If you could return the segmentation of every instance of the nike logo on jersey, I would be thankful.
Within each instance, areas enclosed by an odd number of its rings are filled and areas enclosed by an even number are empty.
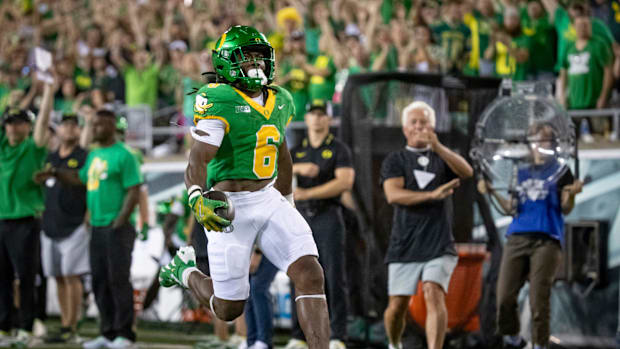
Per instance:
[[[282,110],[285,105],[284,103],[283,105],[279,105],[278,108],[280,110]]]

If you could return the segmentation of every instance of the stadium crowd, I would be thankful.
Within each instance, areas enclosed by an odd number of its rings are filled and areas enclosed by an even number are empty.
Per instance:
[[[231,1],[111,1],[43,0],[0,3],[0,20],[5,34],[0,37],[1,72],[0,81],[0,110],[8,130],[6,150],[18,144],[20,151],[7,150],[4,159],[28,159],[28,168],[8,164],[25,172],[21,182],[26,181],[49,160],[43,147],[67,160],[65,171],[47,173],[38,180],[50,187],[49,178],[88,185],[88,191],[98,191],[99,183],[91,183],[90,168],[115,178],[114,193],[103,191],[82,205],[89,208],[91,222],[104,249],[90,248],[90,267],[94,277],[93,287],[101,309],[114,302],[118,308],[103,315],[101,346],[124,348],[134,344],[133,313],[118,310],[133,308],[127,292],[127,277],[114,271],[127,272],[136,225],[129,216],[141,199],[143,179],[139,171],[139,156],[115,142],[127,125],[107,108],[122,105],[129,107],[146,106],[154,113],[167,107],[174,109],[174,123],[190,126],[194,121],[195,91],[204,85],[203,72],[211,71],[211,51],[221,34],[232,25],[251,25],[266,34],[275,49],[277,66],[275,82],[289,90],[296,106],[295,121],[307,120],[307,107],[326,100],[340,105],[342,91],[348,75],[371,71],[407,71],[488,77],[508,77],[514,80],[555,80],[558,101],[570,109],[599,109],[609,106],[614,79],[620,76],[620,6],[617,1],[572,1],[564,5],[555,0],[528,1],[456,0],[435,1],[337,0],[328,2],[298,0],[278,1],[240,0],[231,5]],[[29,340],[35,316],[33,257],[20,253],[2,266],[26,264],[29,270],[16,270],[20,276],[28,275],[20,285],[21,310],[29,313],[18,326],[25,331],[17,336]],[[0,212],[0,222],[19,220],[15,226],[3,226],[4,231],[22,228],[31,237],[40,232],[37,219],[44,208],[36,189],[27,183],[32,205],[15,206],[10,213]],[[470,167],[460,173],[452,168],[453,155],[435,138],[409,144],[415,151],[436,152],[448,168],[445,181],[472,176]],[[106,153],[115,169],[96,168],[83,157],[92,140],[103,146],[94,151]],[[61,340],[71,339],[76,331],[78,299],[65,304],[71,316],[62,319]],[[60,288],[66,287],[66,298],[78,298],[82,291],[75,276],[85,272],[75,264],[65,280],[59,280]],[[42,47],[53,54],[50,82],[38,71],[34,47]],[[405,189],[399,166],[392,164],[386,179],[398,179],[393,190]],[[3,309],[1,336],[8,336],[11,309]],[[452,187],[430,188],[446,192],[428,200],[442,200],[452,195]],[[23,110],[39,110],[32,139],[28,137],[33,116]],[[402,329],[394,326],[392,347],[399,348]],[[411,160],[427,170],[430,153]],[[311,183],[295,192],[298,200],[313,187],[323,183]],[[32,251],[36,244],[29,239],[15,250]],[[343,160],[330,171],[351,167],[350,161]],[[330,139],[329,122],[323,125],[323,140]],[[70,178],[68,171],[81,167],[80,178]],[[55,127],[47,128],[49,114],[56,114]],[[11,200],[20,201],[14,190],[6,186]],[[184,221],[193,220],[185,202]],[[316,119],[327,115],[327,108],[320,107]],[[316,207],[306,207],[308,217],[314,217]],[[84,230],[81,219],[69,228]],[[79,162],[71,163],[72,154],[79,150]],[[146,240],[143,218],[138,229]],[[76,125],[85,124],[81,138]],[[14,295],[5,289],[3,301]],[[516,336],[512,327],[502,334]],[[79,217],[84,218],[84,207],[78,207]],[[441,250],[423,263],[441,256]],[[405,288],[407,296],[416,289]],[[119,238],[124,249],[116,248]],[[449,230],[441,228],[448,240]],[[431,112],[421,112],[421,120]],[[47,136],[54,130],[58,138]],[[114,201],[112,210],[105,206]]]
[[[202,85],[201,72],[212,71],[210,53],[220,33],[233,24],[252,25],[267,35],[277,54],[276,82],[292,92],[297,108],[296,121],[301,121],[308,102],[314,99],[331,100],[338,106],[348,74],[374,71],[408,71],[476,76],[510,77],[514,80],[557,79],[557,96],[560,103],[571,109],[599,109],[609,106],[614,78],[620,77],[620,46],[616,43],[620,38],[620,6],[617,1],[550,0],[530,1],[504,0],[450,0],[439,2],[432,0],[370,0],[362,2],[346,0],[324,1],[295,0],[181,1],[129,1],[115,0],[103,2],[26,0],[5,2],[0,5],[0,20],[4,33],[0,41],[0,112],[8,107],[37,108],[39,101],[35,97],[42,89],[42,83],[34,78],[35,64],[33,48],[39,46],[52,52],[54,59],[53,67],[57,88],[54,100],[54,111],[80,113],[82,106],[100,107],[112,103],[130,107],[145,105],[153,111],[172,110],[171,122],[183,125],[192,124],[193,97],[187,94]],[[609,134],[609,126],[600,126],[597,130]]]

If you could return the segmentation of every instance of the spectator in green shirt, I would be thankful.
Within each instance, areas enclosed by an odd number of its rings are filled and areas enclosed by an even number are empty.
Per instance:
[[[19,294],[20,304],[18,322],[17,345],[30,346],[33,339],[31,334],[35,313],[35,276],[39,267],[38,247],[40,242],[40,217],[44,208],[43,188],[34,182],[34,174],[43,167],[47,156],[46,136],[52,104],[53,86],[45,84],[42,103],[32,136],[30,136],[34,117],[30,111],[14,109],[7,110],[2,117],[2,127],[0,131],[0,262],[0,325],[0,340],[9,336],[13,319],[13,282],[16,274],[20,281]]]
[[[432,43],[432,37],[430,28],[423,24],[419,24],[414,27],[414,36],[406,48],[399,53],[399,68],[402,70],[407,70],[425,73],[433,72],[437,72],[439,68],[439,63],[441,59],[441,49]]]
[[[580,109],[605,108],[613,82],[612,70],[613,58],[610,47],[593,36],[591,18],[585,15],[576,18],[574,22],[577,38],[574,44],[569,47],[560,74],[560,103],[570,109]]]
[[[131,107],[141,105],[147,105],[152,111],[156,111],[158,93],[159,75],[162,64],[161,58],[153,62],[152,58],[148,51],[141,49],[136,50],[132,55],[132,65],[125,61],[121,55],[119,46],[116,46],[112,51],[112,61],[121,71],[125,81],[125,101],[127,106]]]
[[[437,1],[431,0],[418,0],[413,2],[413,6],[411,9],[411,13],[415,23],[423,24],[431,27],[439,23],[439,6]]]
[[[469,27],[472,34],[471,42],[472,50],[469,58],[468,69],[473,72],[477,72],[479,76],[492,76],[495,71],[494,61],[485,59],[484,54],[490,43],[492,33],[497,30],[501,23],[501,14],[495,12],[494,5],[492,0],[481,0],[476,2],[475,8],[469,13],[464,16],[464,23]]]
[[[441,64],[441,72],[449,74],[461,74],[463,67],[466,64],[471,45],[471,31],[464,23],[461,8],[461,2],[458,0],[448,0],[443,6],[444,20],[438,24],[433,26],[432,29],[436,42],[440,45],[443,51],[443,58]]]
[[[302,67],[302,63],[307,62],[307,56],[305,48],[305,37],[303,32],[297,31],[291,34],[284,42],[284,49],[285,55],[282,59],[278,71],[277,83],[285,87],[292,95],[296,110],[296,113],[293,121],[303,121],[308,99],[308,87],[310,76]]]
[[[352,42],[359,52],[355,58],[355,62],[363,62],[363,58],[367,55],[369,55],[368,69],[371,71],[396,71],[399,67],[399,51],[395,46],[388,26],[384,25],[379,25],[374,34],[374,40],[371,40],[367,37],[364,38],[365,42],[358,36],[347,38],[347,45],[349,47]],[[358,64],[358,66],[363,67],[363,64]],[[366,50],[367,46],[370,50]]]
[[[528,2],[526,9],[521,10],[521,22],[523,33],[531,39],[531,45],[530,67],[531,73],[536,80],[555,80],[554,68],[555,64],[555,47],[557,42],[557,38],[554,27],[549,21],[549,16],[545,13],[544,9],[539,1],[535,0]]]
[[[113,112],[99,109],[93,121],[94,140],[99,146],[91,150],[83,167],[78,171],[52,169],[43,175],[53,175],[63,182],[76,185],[86,185],[87,193],[87,207],[90,213],[90,224],[92,228],[90,247],[90,260],[95,298],[100,314],[100,336],[84,344],[85,347],[105,347],[126,348],[132,346],[136,338],[133,328],[134,313],[133,308],[133,289],[129,280],[130,276],[131,258],[136,231],[129,221],[130,216],[139,201],[140,187],[143,181],[138,162],[135,156],[127,146],[117,140],[116,133],[116,117]]]
[[[522,33],[518,10],[514,7],[506,7],[503,19],[503,25],[492,37],[492,41],[485,53],[485,59],[495,59],[495,72],[497,76],[511,78],[517,81],[526,80],[529,73],[529,61],[531,49],[530,38]]]
[[[67,78],[62,82],[60,92],[61,90],[61,96],[55,99],[54,104],[54,110],[59,112],[63,114],[67,114],[76,113],[79,107],[87,94],[84,92],[77,94],[75,83],[72,79]]]
[[[325,53],[321,53],[309,62],[300,62],[302,63],[301,67],[310,77],[308,89],[310,100],[319,99],[331,101],[334,93],[335,85],[335,76],[337,69],[333,60],[332,57]]]
[[[581,0],[571,0],[568,11],[558,4],[558,0],[541,0],[549,16],[549,22],[553,24],[556,30],[558,36],[556,71],[561,69],[566,57],[567,50],[576,39],[576,31],[573,22],[577,16],[590,16],[590,10],[588,4]],[[608,27],[599,19],[593,18],[591,21],[591,29],[592,37],[596,38],[600,40],[610,47],[616,44],[612,34]]]

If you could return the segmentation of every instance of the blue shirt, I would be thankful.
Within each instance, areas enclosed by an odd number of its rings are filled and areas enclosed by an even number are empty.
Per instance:
[[[529,166],[518,170],[518,184],[517,188],[518,200],[517,213],[507,231],[506,236],[531,233],[546,234],[552,238],[563,242],[564,236],[564,222],[561,205],[561,191],[564,186],[573,182],[573,176],[569,169],[561,165],[554,161],[540,166]],[[557,170],[560,169],[560,176],[553,178]]]

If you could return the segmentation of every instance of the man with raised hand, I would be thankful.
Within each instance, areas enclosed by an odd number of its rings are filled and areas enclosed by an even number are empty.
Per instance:
[[[385,260],[388,265],[388,282],[389,304],[383,316],[390,349],[402,348],[401,340],[405,325],[407,308],[411,295],[415,294],[421,281],[427,313],[425,328],[428,349],[441,349],[445,338],[448,317],[445,299],[452,273],[458,261],[452,234],[452,195],[461,180],[472,176],[473,170],[464,158],[440,143],[434,131],[435,123],[435,111],[425,102],[413,102],[402,111],[402,127],[407,143],[406,148],[393,152],[384,160],[381,170],[381,178],[387,202],[395,206],[391,236]]]
[[[43,188],[34,181],[34,173],[43,168],[47,154],[47,141],[46,136],[53,99],[53,87],[47,83],[44,88],[43,98],[32,137],[31,133],[34,116],[29,110],[13,109],[7,110],[2,117],[2,127],[0,131],[0,339],[0,345],[14,343],[28,346],[33,343],[32,330],[35,313],[35,276],[39,267],[39,258],[40,228],[40,218],[44,208]],[[12,311],[14,304],[13,283],[16,274],[19,279],[19,329],[16,338],[10,338]]]

